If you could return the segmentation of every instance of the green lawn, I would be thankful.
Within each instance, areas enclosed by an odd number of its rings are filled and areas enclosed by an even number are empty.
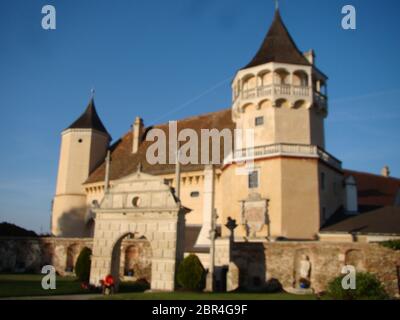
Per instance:
[[[273,294],[247,293],[197,293],[185,292],[163,293],[154,293],[132,292],[137,291],[137,287],[129,283],[122,283],[119,290],[123,292],[110,296],[100,296],[96,299],[115,300],[316,300],[314,295],[309,296],[293,295],[285,293]],[[90,291],[81,289],[79,281],[71,277],[57,277],[56,286],[56,290],[44,290],[41,285],[42,275],[24,274],[0,274],[0,298],[13,297],[29,297],[38,296],[88,294]]]
[[[294,295],[286,293],[269,294],[259,293],[199,293],[177,292],[172,293],[123,293],[110,296],[103,296],[96,299],[113,300],[316,300],[315,295]]]
[[[56,286],[56,290],[46,290],[42,289],[41,282],[43,275],[31,274],[0,274],[0,297],[14,297],[37,296],[59,295],[72,294],[81,294],[88,293],[87,291],[80,288],[80,283],[75,278],[69,277],[57,277]]]

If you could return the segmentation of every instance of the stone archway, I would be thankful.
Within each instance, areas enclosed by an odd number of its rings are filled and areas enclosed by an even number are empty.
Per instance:
[[[143,237],[139,239],[127,239],[122,242],[121,251],[121,257],[120,276],[126,281],[133,281],[143,279],[150,283],[151,283],[151,257],[152,259],[151,245],[149,241]]]
[[[124,257],[123,270],[124,276],[134,277],[136,274],[135,265],[135,261],[138,260],[139,256],[139,251],[137,247],[138,246],[131,245],[125,249],[124,252]]]
[[[41,266],[50,265],[54,265],[55,248],[54,244],[50,243],[47,243],[43,245],[42,250],[42,257]]]
[[[179,261],[183,258],[184,232],[185,225],[184,218],[187,209],[181,207],[169,188],[161,178],[138,172],[114,182],[112,189],[105,196],[101,203],[100,207],[95,210],[95,235],[94,239],[90,282],[94,285],[99,285],[100,280],[111,273],[119,280],[120,252],[114,248],[120,248],[122,240],[129,234],[139,238],[143,236],[150,242],[152,252],[151,269],[151,290],[173,291],[175,287],[175,270]]]
[[[125,280],[136,280],[143,279],[150,283],[151,283],[151,259],[148,261],[142,261],[146,259],[146,254],[151,256],[151,250],[151,245],[144,249],[144,244],[150,243],[144,237],[140,237],[140,239],[135,238],[134,234],[129,233],[122,236],[113,246],[111,258],[111,273],[118,282]],[[133,239],[137,239],[132,244]],[[150,252],[142,252],[144,251],[150,251]],[[127,273],[131,272],[131,274]]]
[[[79,245],[77,244],[71,244],[67,249],[66,262],[66,266],[65,271],[70,273],[74,272],[76,261],[80,251],[79,250]]]

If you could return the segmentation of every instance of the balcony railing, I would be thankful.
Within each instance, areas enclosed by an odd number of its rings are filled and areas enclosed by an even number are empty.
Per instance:
[[[270,96],[273,95],[293,96],[308,97],[310,93],[310,87],[306,86],[296,86],[285,84],[272,84],[270,85],[260,86],[256,88],[246,89],[237,95],[236,99],[240,97],[241,99],[245,100]]]
[[[299,157],[307,157],[318,158],[337,169],[341,169],[342,165],[341,161],[331,155],[321,148],[317,146],[313,145],[291,144],[279,143],[281,144],[273,144],[238,150],[234,151],[234,158],[226,159],[225,162],[231,162],[243,161],[265,157],[280,155]]]
[[[269,97],[273,96],[288,97],[292,96],[300,98],[303,97],[309,97],[312,90],[310,86],[297,86],[285,84],[272,84],[270,85],[260,86],[256,88],[248,89],[241,91],[234,99],[234,104],[239,98],[244,101],[259,98]],[[323,94],[317,91],[313,91],[314,102],[323,107],[327,107],[327,97]]]
[[[322,105],[326,105],[327,101],[327,97],[323,94],[319,92],[315,91],[314,92],[314,100],[317,104]]]

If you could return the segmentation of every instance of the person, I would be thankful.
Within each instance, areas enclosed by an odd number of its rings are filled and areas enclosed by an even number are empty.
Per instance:
[[[115,282],[113,276],[110,274],[106,276],[104,280],[101,280],[103,294],[108,295],[113,294],[114,292],[115,286]]]

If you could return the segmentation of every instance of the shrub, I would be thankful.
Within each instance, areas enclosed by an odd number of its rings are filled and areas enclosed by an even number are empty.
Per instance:
[[[329,283],[327,292],[328,296],[334,299],[339,300],[380,300],[387,299],[388,296],[383,287],[381,283],[373,274],[367,273],[356,273],[356,289],[351,289],[345,290],[342,286],[342,280],[344,276],[340,276],[334,279]]]
[[[400,240],[388,240],[390,241],[386,241],[379,243],[383,246],[390,249],[396,250],[400,250]]]
[[[283,289],[282,284],[279,282],[280,281],[274,278],[272,278],[266,282],[265,287],[265,292],[268,293],[278,293],[283,291]]]
[[[184,259],[179,266],[177,274],[177,281],[184,289],[194,291],[200,291],[204,289],[205,285],[206,272],[199,259],[196,255],[192,254]]]
[[[143,292],[150,289],[150,284],[146,279],[142,278],[132,282],[125,282],[121,283],[119,292],[123,293],[126,292]]]
[[[83,248],[78,257],[75,268],[75,273],[79,280],[83,282],[88,282],[90,277],[91,257],[92,253],[90,249],[85,247],[86,248]]]

